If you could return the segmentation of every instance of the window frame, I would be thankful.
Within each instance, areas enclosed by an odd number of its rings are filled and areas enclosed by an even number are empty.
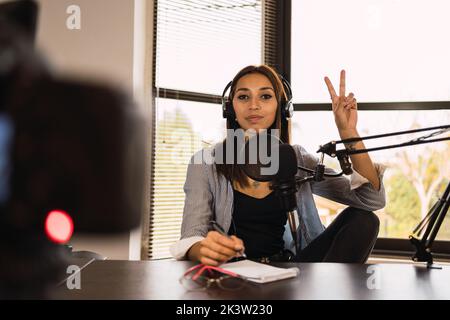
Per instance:
[[[393,102],[371,103],[364,103],[358,102],[358,110],[371,111],[386,111],[401,110],[405,111],[412,110],[443,110],[450,109],[450,101],[426,101],[422,102]],[[294,111],[326,111],[330,110],[330,104],[322,103],[294,103]]]

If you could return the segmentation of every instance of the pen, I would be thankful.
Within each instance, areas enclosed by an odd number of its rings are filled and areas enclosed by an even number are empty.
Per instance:
[[[229,237],[224,230],[216,221],[212,220],[210,223],[213,229],[223,235],[227,237]],[[242,251],[240,253],[241,257],[246,258],[247,258],[246,254]]]

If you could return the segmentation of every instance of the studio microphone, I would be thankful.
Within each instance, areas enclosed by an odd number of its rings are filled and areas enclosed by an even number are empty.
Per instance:
[[[287,216],[292,236],[295,244],[296,252],[299,250],[297,234],[298,223],[297,202],[296,194],[298,190],[295,176],[297,172],[297,159],[294,148],[288,144],[281,144],[279,147],[279,168],[271,187],[279,199],[283,211],[287,212]]]
[[[245,157],[246,161],[243,170],[246,175],[255,181],[264,182],[271,182],[271,187],[280,201],[281,209],[286,212],[291,232],[295,244],[296,252],[299,250],[297,234],[298,220],[296,195],[298,188],[295,176],[298,170],[297,163],[297,159],[294,148],[288,144],[284,144],[277,138],[268,134],[269,139],[261,139],[261,135],[257,135],[248,141],[245,146]],[[257,153],[255,157],[257,161],[253,163],[249,161],[252,139],[256,139],[257,149],[252,151]],[[264,148],[272,156],[269,163],[261,161],[261,149]],[[277,168],[276,173],[264,173],[263,169],[267,169],[274,166]]]

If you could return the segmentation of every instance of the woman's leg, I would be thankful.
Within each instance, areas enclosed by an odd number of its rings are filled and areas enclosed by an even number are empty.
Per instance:
[[[375,244],[377,238],[379,227],[379,218],[372,212],[350,207],[341,212],[336,218],[324,231],[297,255],[296,261],[301,262],[330,262],[353,263],[365,263],[367,260]]]

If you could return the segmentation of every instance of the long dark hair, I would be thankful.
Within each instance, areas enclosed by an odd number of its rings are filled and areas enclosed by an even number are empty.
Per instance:
[[[280,140],[284,143],[290,143],[289,123],[286,119],[282,119],[280,105],[286,102],[287,98],[287,94],[284,88],[281,78],[275,70],[269,66],[265,65],[254,66],[252,65],[244,68],[238,72],[232,81],[229,97],[229,101],[233,101],[237,83],[243,76],[254,73],[258,73],[267,77],[273,86],[278,106],[276,113],[276,117],[273,124],[267,129],[269,134],[271,129],[278,129],[280,134]],[[240,165],[234,161],[230,164],[226,163],[222,164],[216,163],[216,169],[218,173],[222,175],[231,182],[234,181],[242,187],[248,187],[249,185],[247,177],[244,173]],[[227,119],[227,129],[232,129],[236,130],[241,128],[236,119]],[[223,150],[224,160],[226,157],[226,149],[227,139],[225,139],[223,145]],[[237,154],[237,150],[235,150],[235,154]],[[233,145],[236,147],[236,143]]]

